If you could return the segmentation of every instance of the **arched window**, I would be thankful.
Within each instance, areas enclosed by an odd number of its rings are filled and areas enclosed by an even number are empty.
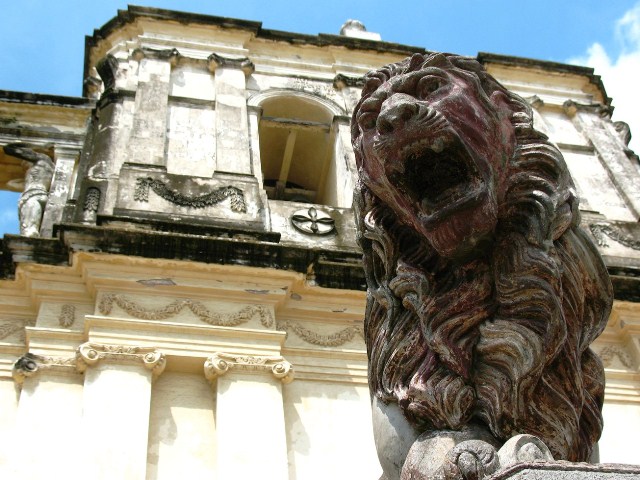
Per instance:
[[[260,102],[262,113],[259,125],[260,153],[264,185],[268,198],[275,200],[297,201],[336,206],[335,182],[326,182],[331,175],[336,133],[333,126],[334,111],[310,95],[297,92],[288,92],[269,97]]]

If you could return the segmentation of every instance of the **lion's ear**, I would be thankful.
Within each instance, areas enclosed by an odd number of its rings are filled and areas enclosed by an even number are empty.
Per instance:
[[[499,90],[495,90],[490,97],[491,101],[498,111],[509,118],[513,112],[513,110],[510,104],[510,100],[508,96],[505,92]]]
[[[432,67],[445,68],[455,68],[453,64],[450,61],[444,54],[441,53],[431,54],[426,63],[426,66]]]

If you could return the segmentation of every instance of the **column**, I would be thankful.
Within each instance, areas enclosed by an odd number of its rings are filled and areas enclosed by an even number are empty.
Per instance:
[[[209,69],[215,73],[215,86],[216,110],[215,121],[216,143],[216,171],[248,174],[252,173],[251,166],[246,97],[246,76],[253,72],[254,66],[247,58],[231,58],[223,57],[214,53],[209,58]]]
[[[82,437],[85,447],[85,477],[95,479],[146,479],[147,448],[152,378],[163,371],[165,364],[165,356],[153,347],[128,346],[85,343],[77,349],[78,370],[85,373],[83,404],[83,414]]]
[[[61,222],[63,210],[69,196],[74,168],[79,151],[77,149],[55,146],[55,170],[50,189],[49,194],[42,221],[40,230],[41,236],[47,238],[52,236],[53,229],[53,225]]]
[[[241,356],[222,353],[218,353],[206,360],[204,368],[206,377],[216,387],[217,479],[244,479],[259,478],[263,480],[288,480],[288,469],[286,437],[282,393],[282,384],[293,381],[293,368],[282,356],[265,357],[248,355]]]
[[[82,376],[76,372],[76,357],[49,357],[27,353],[18,359],[14,365],[13,376],[21,391],[16,418],[11,470],[11,475],[4,478],[36,479],[47,478],[80,478],[81,458],[77,455],[74,447],[77,443],[82,412]]]

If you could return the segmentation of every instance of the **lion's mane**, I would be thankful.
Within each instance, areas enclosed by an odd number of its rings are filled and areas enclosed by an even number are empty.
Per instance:
[[[607,271],[593,243],[579,227],[578,200],[561,152],[533,127],[532,110],[526,101],[502,87],[475,59],[446,54],[451,66],[474,78],[487,97],[497,90],[508,96],[517,146],[509,163],[496,227],[488,247],[460,263],[440,257],[424,237],[400,221],[392,210],[360,180],[355,195],[359,242],[362,248],[368,291],[365,330],[369,364],[370,391],[385,403],[396,401],[408,419],[421,430],[460,429],[471,422],[484,424],[501,442],[521,432],[536,435],[547,444],[557,460],[586,461],[601,433],[604,374],[602,364],[588,346],[605,327],[613,298]],[[416,56],[369,73],[352,121],[353,144],[359,170],[366,161],[356,120],[361,103],[389,78],[428,66],[434,54]]]

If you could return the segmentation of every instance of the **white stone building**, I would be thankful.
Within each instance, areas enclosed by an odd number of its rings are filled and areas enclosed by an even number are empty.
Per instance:
[[[53,158],[55,168],[38,236],[4,235],[0,285],[0,474],[2,478],[235,479],[375,479],[381,474],[373,445],[362,326],[365,295],[351,204],[356,171],[348,126],[365,72],[425,49],[389,43],[352,22],[338,35],[304,35],[263,29],[260,23],[130,6],[86,39],[84,98],[0,91],[0,147],[19,141]],[[640,174],[638,159],[628,148],[624,125],[610,122],[610,101],[599,78],[588,68],[480,53],[477,58],[506,86],[531,101],[540,128],[559,146],[575,179],[581,199],[584,227],[594,234],[612,276],[616,299],[608,328],[594,346],[607,368],[605,428],[600,448],[602,462],[640,463],[629,432],[640,431]],[[0,149],[0,188],[20,190],[26,166]]]

